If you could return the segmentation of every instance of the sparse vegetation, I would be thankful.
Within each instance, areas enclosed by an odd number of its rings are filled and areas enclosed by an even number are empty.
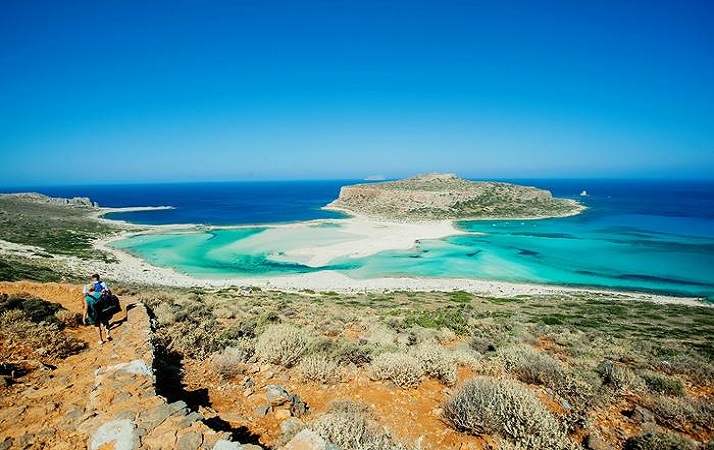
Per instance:
[[[235,346],[227,347],[221,352],[214,355],[213,362],[218,373],[225,379],[229,379],[240,373],[240,369],[241,365],[247,362],[254,353],[254,349],[251,341],[245,340],[240,340]]]
[[[53,254],[77,256],[83,258],[108,258],[108,256],[98,253],[92,246],[92,242],[117,230],[106,222],[101,222],[88,217],[89,208],[68,207],[35,202],[13,197],[0,197],[0,239],[14,243],[39,247]]]
[[[567,448],[571,445],[564,436],[562,429],[556,420],[531,391],[514,381],[482,377],[467,382],[450,398],[445,403],[443,409],[444,418],[455,428],[475,435],[496,434],[508,439],[526,449],[550,449]]]
[[[289,367],[297,363],[306,351],[308,346],[308,337],[304,332],[297,328],[289,325],[276,324],[274,325],[269,325],[265,330],[258,338],[255,347],[255,353],[259,360]]]
[[[624,450],[696,450],[698,446],[694,442],[679,435],[671,432],[653,431],[644,433],[628,439],[625,443]]]
[[[394,441],[386,430],[378,424],[368,407],[362,404],[349,401],[337,401],[332,404],[328,411],[316,419],[309,427],[314,430],[329,442],[344,450],[361,450],[365,449],[376,450],[406,450],[406,447]]]
[[[335,361],[324,354],[316,354],[314,355],[310,355],[302,359],[298,365],[297,368],[300,374],[304,380],[309,381],[323,383],[328,383],[335,380],[338,374],[338,366]]]
[[[190,360],[231,353],[222,349],[244,343],[257,350],[247,361],[247,368],[275,364],[284,367],[267,370],[274,373],[289,372],[291,380],[310,380],[317,383],[333,383],[337,371],[349,381],[355,373],[390,382],[383,388],[412,388],[417,396],[430,384],[420,382],[430,376],[449,386],[458,374],[472,373],[498,383],[513,383],[510,389],[535,398],[533,403],[514,393],[507,397],[516,405],[492,411],[513,411],[528,419],[526,425],[508,422],[508,412],[502,412],[495,425],[482,433],[498,438],[509,448],[564,448],[571,444],[568,435],[578,436],[594,424],[607,431],[611,416],[640,406],[646,408],[659,426],[705,442],[711,439],[711,399],[706,394],[711,378],[714,328],[709,321],[710,309],[627,301],[589,294],[502,299],[473,295],[468,304],[452,300],[453,293],[414,293],[408,292],[325,295],[236,289],[142,290],[142,296],[152,307],[159,335],[173,338],[162,340]],[[519,431],[543,419],[556,440],[545,442]],[[647,431],[630,416],[622,415],[636,430]],[[559,324],[544,324],[543,317],[558,316]],[[340,393],[349,382],[332,384],[331,388]],[[474,434],[464,426],[453,426],[459,433]],[[222,373],[231,373],[231,364],[224,364],[228,369],[216,369]],[[644,313],[654,317],[644,321],[638,320]],[[698,333],[689,331],[696,322]],[[465,366],[468,371],[457,371],[457,366]],[[623,442],[610,442],[617,449]],[[245,360],[242,354],[233,361]],[[196,322],[204,323],[205,332]]]
[[[683,383],[677,378],[651,371],[645,371],[641,376],[649,390],[655,393],[673,396],[685,396],[685,391]]]
[[[402,353],[390,352],[378,355],[373,361],[371,365],[371,373],[373,378],[377,380],[388,380],[402,388],[411,388],[415,387],[420,383],[421,379],[424,374],[424,370],[421,362],[413,356]]]

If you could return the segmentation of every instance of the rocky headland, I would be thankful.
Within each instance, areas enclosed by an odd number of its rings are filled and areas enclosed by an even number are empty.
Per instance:
[[[52,197],[35,192],[25,192],[19,193],[0,194],[0,197],[10,200],[30,201],[31,202],[62,206],[98,208],[99,204],[86,197],[74,197],[70,198],[56,197]]]
[[[554,198],[548,190],[502,182],[480,181],[470,181],[451,174],[433,173],[395,181],[359,184],[342,187],[338,198],[329,204],[325,208],[373,218],[396,220],[488,219],[561,217],[577,214],[585,208],[575,200]]]

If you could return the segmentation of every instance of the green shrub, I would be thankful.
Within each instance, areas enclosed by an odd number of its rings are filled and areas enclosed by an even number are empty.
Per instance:
[[[616,391],[633,391],[641,389],[643,382],[632,370],[625,366],[615,364],[614,362],[606,360],[598,366],[597,371],[601,378],[604,384]]]
[[[255,347],[255,353],[259,360],[265,362],[282,365],[286,367],[290,367],[297,363],[308,348],[309,340],[307,334],[298,328],[289,325],[277,324],[267,326],[265,330],[257,339]]]
[[[304,357],[297,366],[298,371],[304,380],[321,383],[328,383],[334,381],[338,375],[338,365],[334,360],[323,354],[315,354]]]
[[[684,385],[681,380],[655,372],[647,371],[641,374],[641,376],[649,390],[654,393],[680,397],[685,395],[685,390]]]
[[[413,356],[402,353],[384,353],[375,357],[370,367],[372,378],[379,380],[387,380],[391,381],[396,385],[402,388],[409,388],[416,387],[420,382],[424,372],[421,362]]]
[[[456,391],[443,405],[443,418],[457,430],[476,435],[491,435],[496,434],[506,438],[524,449],[543,450],[565,449],[571,446],[557,421],[532,392],[516,381],[486,377],[480,377],[467,382]]]
[[[419,311],[408,314],[404,320],[404,328],[410,328],[416,325],[427,328],[439,329],[445,327],[450,329],[459,334],[466,334],[468,330],[468,322],[467,318],[470,308],[466,305],[456,307],[451,306],[435,311]]]
[[[624,450],[696,450],[697,446],[694,442],[684,437],[674,433],[669,432],[651,431],[629,438],[624,445]]]
[[[449,294],[449,299],[453,302],[459,303],[463,303],[467,304],[470,303],[473,297],[470,293],[463,291],[454,291],[450,293]]]

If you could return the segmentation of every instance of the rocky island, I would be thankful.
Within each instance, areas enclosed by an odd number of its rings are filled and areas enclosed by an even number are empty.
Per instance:
[[[359,184],[341,187],[339,198],[329,204],[325,208],[374,218],[408,220],[470,219],[491,218],[536,218],[570,216],[580,212],[585,208],[575,200],[555,198],[548,190],[502,182],[482,181],[472,181],[460,178],[454,174],[445,174],[433,173],[395,181]]]

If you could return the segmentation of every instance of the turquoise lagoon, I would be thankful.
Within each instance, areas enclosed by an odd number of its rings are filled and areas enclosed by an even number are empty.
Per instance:
[[[425,240],[410,250],[388,251],[365,257],[337,259],[322,267],[310,267],[285,258],[284,252],[307,245],[328,245],[350,239],[340,229],[339,220],[309,227],[283,228],[279,233],[267,226],[138,236],[118,242],[116,246],[137,255],[155,265],[169,267],[201,278],[232,278],[285,275],[326,270],[337,270],[356,278],[403,276],[469,278],[634,290],[692,296],[714,297],[714,239],[709,233],[707,220],[697,223],[690,218],[662,217],[657,220],[638,214],[608,215],[595,210],[589,210],[579,216],[545,220],[464,221],[457,224],[463,233],[438,240]],[[673,231],[687,229],[688,235]]]

